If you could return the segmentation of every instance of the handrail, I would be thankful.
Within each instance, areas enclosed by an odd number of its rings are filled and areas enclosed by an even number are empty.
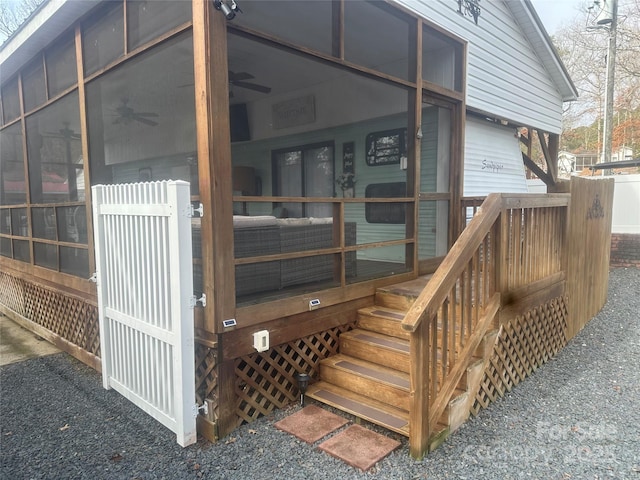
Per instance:
[[[410,332],[411,383],[410,430],[410,449],[412,457],[419,458],[428,450],[432,434],[472,357],[487,331],[494,325],[503,300],[522,287],[557,275],[562,269],[562,247],[564,243],[566,211],[570,198],[568,194],[495,194],[489,194],[479,209],[473,204],[474,215],[401,322],[403,329]]]
[[[468,227],[464,230],[434,274],[403,319],[402,324],[403,329],[414,333],[421,322],[425,317],[430,318],[434,316],[450,290],[452,284],[464,270],[473,255],[497,219],[502,209],[502,194],[489,194],[477,215],[473,217]]]
[[[517,194],[491,193],[486,198],[482,205],[467,227],[458,238],[441,264],[403,319],[402,324],[403,329],[414,333],[422,319],[434,316],[450,290],[452,284],[462,272],[480,244],[488,233],[503,209],[514,208],[534,208],[567,206],[570,198],[568,194]]]

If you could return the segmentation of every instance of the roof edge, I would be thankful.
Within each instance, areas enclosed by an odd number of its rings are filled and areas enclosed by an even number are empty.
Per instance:
[[[536,11],[531,1],[532,0],[520,0],[524,4],[529,15],[529,19],[533,24],[543,39],[548,48],[548,53],[550,54],[551,58],[564,77],[571,91],[571,95],[563,95],[563,101],[575,101],[578,97],[578,91],[569,74],[561,58],[559,53]]]

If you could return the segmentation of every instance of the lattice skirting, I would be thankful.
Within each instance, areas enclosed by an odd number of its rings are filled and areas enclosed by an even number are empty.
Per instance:
[[[327,357],[338,353],[338,338],[340,334],[353,328],[351,323],[309,336],[290,343],[275,347],[264,353],[256,353],[237,359],[235,364],[237,406],[236,410],[238,426],[245,422],[250,422],[290,403],[296,401],[298,393],[297,383],[293,375],[299,372],[308,373],[313,380],[319,377],[319,362]]]
[[[214,411],[210,413],[209,420],[214,421],[219,418],[218,411],[218,369],[217,352],[215,348],[211,348],[196,342],[195,347],[195,362],[196,400],[199,405],[203,404],[206,399],[210,400],[214,407]]]
[[[534,309],[504,325],[495,346],[476,397],[471,413],[477,415],[480,410],[486,407],[497,398],[502,396],[544,364],[566,345],[567,341],[566,335],[568,311],[567,306],[568,301],[566,297],[558,297]]]
[[[100,357],[99,316],[97,307],[82,299],[70,296],[64,294],[4,273],[0,273],[0,302],[12,311],[41,326],[96,356]]]

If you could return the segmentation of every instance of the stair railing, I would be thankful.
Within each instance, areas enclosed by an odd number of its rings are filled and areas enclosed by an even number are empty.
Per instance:
[[[468,224],[404,318],[402,324],[403,328],[411,332],[410,346],[411,368],[410,452],[413,457],[420,458],[428,451],[433,432],[479,344],[491,325],[497,323],[496,318],[503,298],[515,290],[555,274],[560,276],[563,266],[562,259],[566,213],[569,200],[568,194],[538,195],[490,194]]]

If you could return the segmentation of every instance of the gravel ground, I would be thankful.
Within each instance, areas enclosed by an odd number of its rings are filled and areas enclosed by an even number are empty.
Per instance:
[[[600,314],[585,327],[560,354],[518,387],[462,426],[442,447],[418,463],[409,457],[406,438],[401,447],[365,474],[273,427],[274,422],[299,409],[295,406],[281,410],[241,428],[215,445],[203,441],[182,450],[175,442],[175,436],[115,392],[102,389],[100,375],[64,353],[5,366],[0,369],[0,477],[4,479],[188,479],[192,478],[231,479],[358,479],[365,478],[398,479],[441,478],[472,479],[506,479],[527,478],[550,479],[640,479],[640,269],[612,270],[608,302]]]

